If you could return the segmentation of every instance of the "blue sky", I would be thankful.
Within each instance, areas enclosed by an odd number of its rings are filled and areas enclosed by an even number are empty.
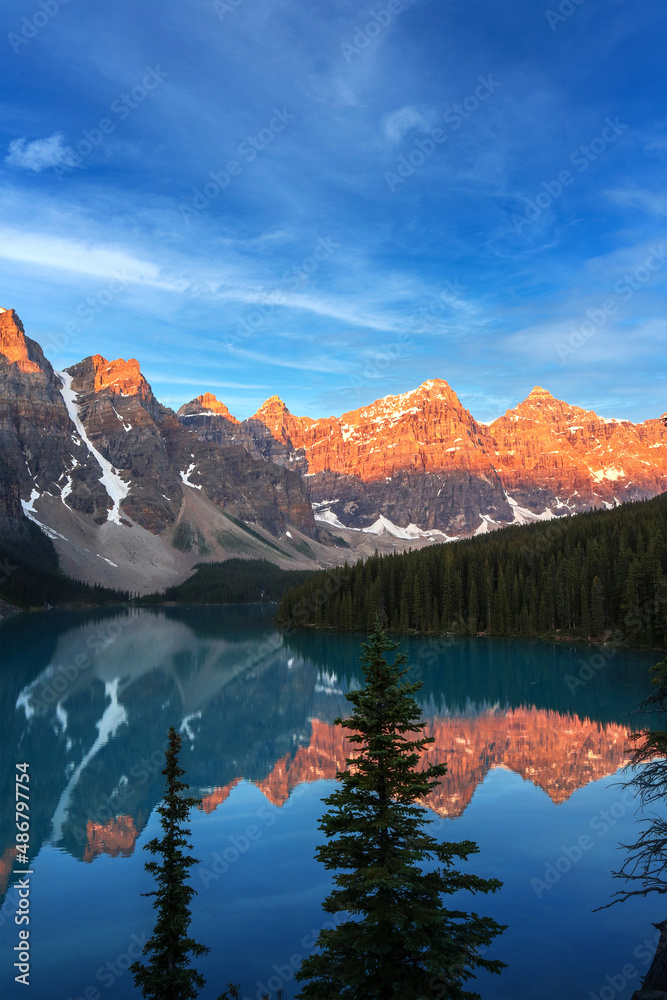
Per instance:
[[[0,306],[14,307],[57,368],[98,352],[109,358],[136,356],[160,400],[174,407],[210,389],[242,419],[276,392],[296,414],[337,414],[434,377],[446,378],[478,420],[492,420],[538,385],[603,415],[642,420],[667,410],[667,231],[666,8],[637,0],[511,0],[390,0],[369,5],[339,0],[314,4],[299,0],[147,0],[143,3],[71,0],[8,0],[0,64]]]

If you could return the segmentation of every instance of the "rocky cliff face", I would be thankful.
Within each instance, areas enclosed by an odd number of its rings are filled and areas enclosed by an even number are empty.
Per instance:
[[[94,582],[147,590],[187,575],[187,566],[179,563],[171,541],[180,520],[193,517],[201,538],[199,555],[213,550],[217,538],[216,515],[223,535],[230,525],[224,513],[280,536],[290,526],[314,536],[316,529],[304,482],[296,472],[267,460],[257,448],[254,455],[231,435],[197,435],[184,426],[174,412],[158,403],[136,359],[108,360],[96,354],[60,373],[55,372],[36,343],[28,338],[14,310],[0,311],[0,512],[12,531],[19,531],[26,516],[53,539],[66,571]],[[239,424],[209,393],[195,402],[211,411],[213,419],[233,428]],[[133,577],[132,566],[141,567],[141,579]],[[266,429],[263,435],[277,444]]]
[[[319,518],[367,530],[383,517],[402,529],[440,530],[453,537],[513,523],[521,523],[652,496],[667,489],[667,430],[663,417],[635,425],[628,421],[609,420],[559,400],[537,386],[523,402],[487,427],[474,419],[445,380],[429,380],[414,391],[376,401],[372,405],[334,417],[317,420],[292,415],[276,396],[268,400],[246,424],[249,430],[261,423],[288,453],[305,461],[309,492]]]
[[[628,421],[606,420],[594,413],[558,400],[541,387],[535,387],[522,403],[491,424],[490,430],[496,442],[496,467],[508,492],[522,505],[536,508],[543,505],[555,510],[565,508],[575,511],[602,504],[610,505],[655,495],[667,489],[667,429],[661,420],[650,420],[636,426]]]
[[[262,525],[275,534],[280,534],[290,523],[309,534],[315,530],[312,512],[303,483],[298,475],[250,454],[232,435],[192,433],[174,413],[156,400],[136,361],[108,361],[98,355],[68,369],[81,419],[89,438],[128,484],[128,495],[120,501],[120,512],[156,535],[176,521],[181,506],[184,489],[200,491],[235,517]],[[220,411],[225,409],[218,403],[211,418],[233,428],[237,422]],[[218,402],[201,396],[199,406]]]
[[[295,448],[287,436],[276,433],[257,415],[242,423],[230,414],[229,409],[208,391],[178,409],[178,418],[186,429],[196,434],[200,440],[214,442],[220,445],[240,445],[254,458],[267,460],[296,472],[304,473],[308,470],[303,450]]]
[[[224,417],[231,425],[238,425],[239,421],[230,412],[226,405],[219,401],[214,394],[207,392],[192,400],[191,402],[182,406],[178,411],[179,417],[185,417],[189,418],[197,416],[208,416],[212,414]]]
[[[13,310],[4,310],[0,316],[0,455],[12,472],[28,515],[34,515],[34,503],[44,494],[67,501],[70,507],[94,516],[105,507],[106,492],[94,473],[98,471],[70,418],[62,394],[62,382],[44,356],[39,345],[25,336],[23,326]],[[76,494],[71,496],[67,487],[69,475],[75,471],[78,486]]]

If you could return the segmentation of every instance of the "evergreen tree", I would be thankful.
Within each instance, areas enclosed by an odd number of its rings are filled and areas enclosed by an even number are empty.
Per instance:
[[[191,830],[184,828],[191,807],[199,803],[199,799],[181,795],[189,786],[180,780],[184,772],[178,762],[182,739],[172,726],[169,732],[169,743],[166,753],[166,766],[162,772],[166,778],[166,792],[164,800],[157,810],[161,817],[162,839],[154,838],[143,848],[155,855],[161,855],[162,861],[150,861],[145,864],[146,871],[155,876],[158,889],[143,895],[155,897],[156,921],[152,935],[144,946],[144,956],[148,962],[135,961],[130,967],[135,983],[146,1000],[194,1000],[205,983],[204,977],[190,965],[190,956],[199,957],[211,950],[187,935],[191,920],[190,899],[197,891],[187,884],[189,868],[196,864],[198,860],[184,852],[193,848],[186,842]],[[238,989],[230,984],[229,991],[220,998],[238,996]]]
[[[605,619],[605,598],[604,587],[599,577],[595,576],[591,588],[591,592],[590,611],[592,627],[594,634],[601,635],[604,629]]]
[[[555,630],[575,638],[604,639],[661,647],[667,644],[667,493],[650,501],[625,504],[611,510],[586,512],[557,525],[536,523],[479,536],[451,545],[435,546],[400,554],[378,555],[355,565],[312,574],[285,595],[279,613],[282,620],[342,629],[368,628],[377,610],[385,609],[388,627],[402,632],[419,631],[467,632],[476,618],[476,629],[495,635],[548,635]]]
[[[348,769],[339,775],[340,786],[325,801],[330,808],[319,824],[329,841],[318,849],[318,859],[329,869],[336,869],[335,887],[323,905],[327,913],[347,912],[348,918],[334,929],[321,931],[316,945],[322,950],[305,959],[295,978],[306,983],[299,995],[300,1000],[414,1000],[431,995],[459,1000],[478,996],[463,987],[478,966],[498,973],[504,963],[480,957],[480,953],[503,928],[492,919],[445,908],[441,896],[462,890],[484,893],[497,890],[502,883],[455,870],[455,859],[465,860],[479,849],[472,841],[439,844],[427,831],[426,810],[415,803],[437,786],[447,767],[442,763],[417,770],[422,749],[435,741],[420,735],[425,725],[413,695],[423,685],[406,681],[405,653],[388,663],[384,654],[397,648],[387,637],[378,620],[369,641],[363,645],[361,661],[366,685],[346,696],[355,708],[351,719],[335,721],[349,730],[357,752],[347,761]],[[419,864],[435,857],[441,866],[425,873]]]
[[[477,594],[477,590],[474,578],[473,578],[470,585],[468,597],[468,614],[467,618],[468,634],[475,635],[477,631],[477,625],[479,609]]]

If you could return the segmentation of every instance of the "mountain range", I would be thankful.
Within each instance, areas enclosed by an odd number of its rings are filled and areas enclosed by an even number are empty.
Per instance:
[[[446,381],[432,378],[413,391],[387,397],[338,417],[313,418],[293,415],[276,395],[271,397],[248,420],[240,421],[209,391],[174,411],[158,402],[136,359],[108,360],[97,354],[57,373],[11,308],[0,310],[0,512],[4,531],[20,532],[26,517],[53,540],[63,571],[79,579],[143,593],[186,579],[196,562],[233,556],[265,558],[288,568],[330,565],[371,553],[447,541],[509,525],[547,519],[652,496],[667,490],[667,414],[637,423],[607,418],[557,399],[539,386],[522,402],[489,425],[475,420]]]

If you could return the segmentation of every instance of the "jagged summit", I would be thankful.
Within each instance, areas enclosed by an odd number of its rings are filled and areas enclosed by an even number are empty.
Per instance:
[[[152,396],[151,387],[141,372],[138,360],[133,358],[127,360],[120,358],[110,361],[97,353],[74,365],[65,370],[74,377],[74,388],[79,392],[108,390],[110,393],[125,396],[139,396],[146,399]]]
[[[518,404],[515,410],[524,405],[541,405],[544,403],[552,404],[557,403],[567,406],[568,404],[556,397],[549,391],[540,386],[534,386],[528,396]]]
[[[574,407],[562,400],[556,397],[549,391],[540,386],[534,386],[530,393],[517,405],[506,410],[505,414],[498,418],[490,424],[490,428],[500,428],[504,421],[522,418],[541,421],[545,419],[550,419],[554,413],[573,413],[582,414],[587,412],[578,407]],[[590,410],[592,417],[597,418]]]
[[[283,443],[290,443],[296,448],[300,447],[301,439],[304,429],[312,425],[315,421],[307,417],[298,417],[292,414],[279,396],[273,395],[267,399],[250,419],[250,421],[257,421],[265,425],[275,439]]]
[[[0,354],[11,364],[16,364],[20,371],[26,373],[34,373],[47,371],[50,367],[44,356],[40,346],[36,342],[25,336],[25,331],[22,323],[15,310],[3,308],[0,311]]]
[[[267,417],[274,418],[284,414],[304,425],[311,425],[322,420],[331,421],[345,421],[355,414],[366,413],[374,409],[385,411],[392,409],[400,411],[409,400],[418,404],[419,400],[442,399],[461,405],[455,392],[445,379],[435,378],[425,381],[415,388],[400,394],[390,394],[354,410],[348,411],[339,418],[331,417],[314,418],[294,416],[279,395],[273,395],[267,398],[250,419],[267,423]]]
[[[284,402],[279,396],[274,394],[266,399],[261,405],[256,412],[250,419],[261,419],[264,414],[278,412],[291,413]]]
[[[181,416],[190,417],[209,413],[222,416],[234,423],[239,423],[236,417],[232,415],[226,405],[217,399],[215,395],[207,391],[179,408],[178,415]]]

